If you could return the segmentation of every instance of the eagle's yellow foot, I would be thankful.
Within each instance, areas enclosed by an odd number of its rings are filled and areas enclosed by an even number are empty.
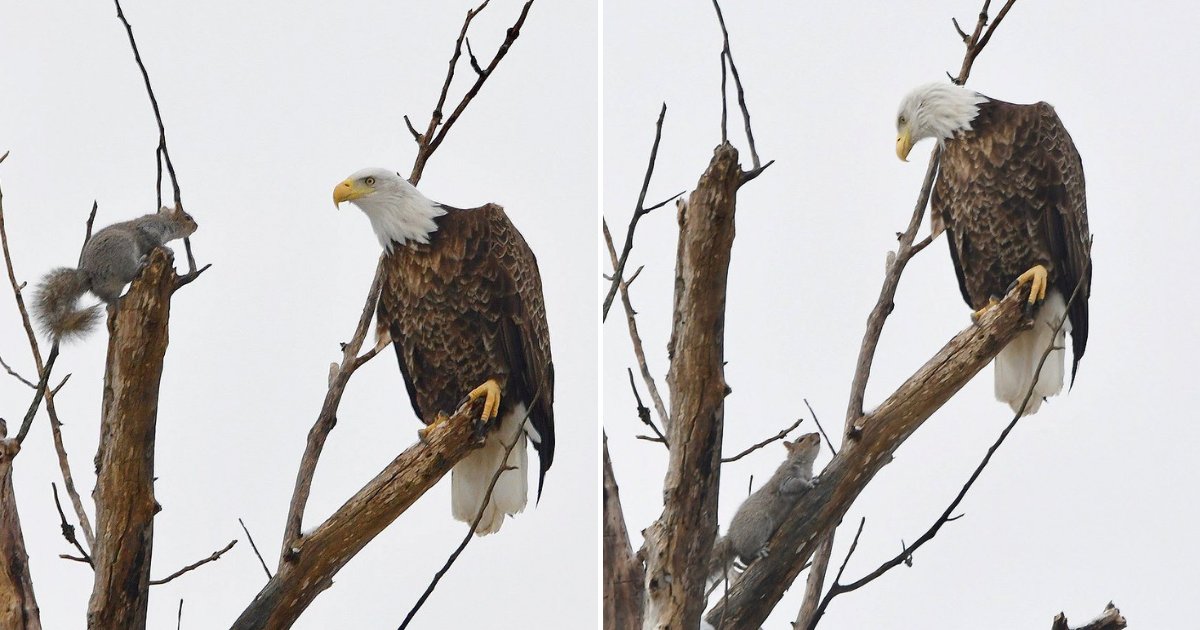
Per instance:
[[[495,418],[498,414],[501,398],[501,389],[499,383],[494,379],[490,379],[470,392],[467,396],[467,402],[473,401],[481,397],[486,398],[481,416],[481,421],[485,423]]]
[[[418,430],[418,434],[419,440],[423,443],[427,443],[426,436],[429,430],[441,423],[446,421],[449,417],[445,413],[439,412],[432,423]]]
[[[1039,264],[1034,266],[1017,278],[1014,284],[1019,285],[1027,282],[1031,283],[1030,295],[1027,302],[1031,305],[1038,303],[1045,299],[1048,285],[1048,271],[1044,266]]]
[[[973,322],[977,322],[985,313],[997,305],[999,301],[996,297],[991,297],[985,306],[977,310],[972,312],[971,318]]]

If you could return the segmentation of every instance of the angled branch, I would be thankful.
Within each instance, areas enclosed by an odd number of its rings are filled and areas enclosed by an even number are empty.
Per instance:
[[[632,249],[634,235],[637,225],[641,218],[653,210],[682,195],[682,192],[668,200],[649,208],[644,207],[645,200],[650,182],[652,178],[662,134],[662,128],[667,109],[665,101],[661,107],[656,124],[655,136],[652,145],[649,159],[636,205],[628,226],[625,241],[620,256],[616,257],[613,268],[612,280],[604,301],[602,309],[602,321],[606,320],[610,307],[619,287],[629,255]]]
[[[409,180],[414,186],[420,180],[424,167],[428,160],[444,140],[446,135],[487,81],[519,36],[533,1],[529,0],[524,4],[518,18],[506,31],[506,36],[486,68],[479,69],[477,61],[473,63],[476,73],[476,80],[468,89],[456,107],[443,122],[445,104],[449,90],[471,21],[488,5],[489,0],[486,0],[475,9],[468,11],[451,57],[446,77],[438,100],[432,113],[427,129],[419,141],[418,152]]]
[[[790,432],[798,427],[804,419],[800,418],[790,425],[777,433],[753,445],[738,453],[737,455],[721,459],[722,464],[734,462],[776,441],[783,440]]]
[[[243,530],[252,549],[255,555],[259,561],[269,581],[272,577],[272,574],[267,565],[263,557],[259,551],[255,543],[253,538],[243,520],[239,516],[238,521]]]
[[[145,87],[152,106],[159,134],[158,144],[156,149],[157,179],[157,205],[162,208],[162,169],[165,164],[173,190],[174,208],[182,209],[181,193],[173,163],[170,157],[167,144],[165,128],[158,103],[145,65],[140,55],[131,25],[124,15],[119,0],[114,0],[118,18],[126,31],[135,60],[142,76]],[[189,273],[198,275],[197,267],[191,247],[189,237],[185,237],[184,241]]]
[[[620,630],[642,627],[644,582],[645,578],[643,565],[634,554],[627,531],[619,491],[607,446],[606,433],[603,437],[603,612],[604,630]]]
[[[173,580],[182,575],[208,563],[219,560],[222,555],[234,547],[238,540],[235,539],[230,541],[227,545],[211,554],[207,557],[184,567],[162,579],[148,581],[150,586],[165,584]]]

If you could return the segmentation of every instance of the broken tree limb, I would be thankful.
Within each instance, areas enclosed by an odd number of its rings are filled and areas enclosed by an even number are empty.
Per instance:
[[[751,565],[742,578],[710,612],[707,618],[712,624],[724,615],[726,627],[759,627],[803,568],[805,559],[813,554],[821,535],[839,522],[859,495],[905,440],[995,357],[1008,342],[1032,324],[1023,312],[1028,296],[1028,284],[1016,288],[998,305],[952,339],[877,408],[864,414],[859,421],[861,435],[855,447],[842,449],[821,474],[820,483],[803,497],[769,543],[771,549],[781,551]]]

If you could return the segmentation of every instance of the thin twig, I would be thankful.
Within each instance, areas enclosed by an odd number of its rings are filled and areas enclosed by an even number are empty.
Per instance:
[[[650,410],[644,405],[636,387],[636,386],[631,368],[627,368],[628,377],[632,392],[636,401],[637,414],[640,420],[649,427],[657,437],[657,440],[669,448],[669,444],[666,438],[652,420],[650,416]]]
[[[602,321],[605,321],[619,287],[629,255],[632,249],[634,235],[637,225],[641,218],[652,211],[681,196],[683,192],[678,193],[670,198],[648,208],[644,206],[646,195],[652,178],[662,134],[662,129],[667,109],[665,102],[661,106],[655,129],[655,135],[642,185],[634,211],[628,226],[625,240],[622,251],[614,264],[611,283],[602,306]]]
[[[745,99],[745,95],[742,83],[732,55],[728,33],[720,6],[717,0],[713,0],[713,5],[716,11],[723,38],[723,48],[722,55],[728,62],[729,70],[734,79],[738,100],[743,116],[745,131],[751,154],[753,167],[750,178],[756,177],[765,167],[761,163],[756,147],[751,127],[749,111]],[[722,134],[725,139],[724,122],[724,75],[722,79],[723,103]]]
[[[196,562],[184,567],[165,578],[157,580],[150,580],[148,585],[159,585],[167,583],[182,575],[208,563],[216,561],[225,553],[235,546],[238,541],[234,538],[224,547],[214,552],[209,556]]]
[[[646,385],[660,422],[666,427],[669,420],[669,416],[655,380],[649,369],[642,340],[639,333],[636,320],[636,314],[632,306],[629,295],[629,284],[633,278],[619,282],[619,288],[623,307],[626,313],[627,325],[633,349],[643,381]],[[617,266],[617,257],[611,234],[605,221],[602,218],[602,230],[609,255],[613,265]]]
[[[0,365],[11,375],[19,381],[32,389],[36,389],[37,385],[29,381],[17,372],[4,361],[2,357],[0,357]]]
[[[60,429],[61,423],[58,418],[52,391],[45,394],[45,405],[48,414],[57,456],[65,487],[89,548],[95,548],[95,538],[88,517],[74,483],[62,438]],[[7,273],[33,358],[35,367],[40,375],[45,367],[38,342],[24,300],[22,290],[24,285],[17,282],[13,262],[10,254],[4,222],[3,193],[0,189],[0,248],[2,248]],[[7,151],[0,162],[9,155]]]
[[[52,489],[55,505],[60,518],[60,526],[63,537],[78,550],[81,556],[89,565],[95,567],[91,557],[78,541],[75,535],[75,529],[67,520],[61,506],[56,485],[52,482]]]
[[[177,630],[180,630],[181,626],[181,622],[183,605],[184,600],[181,598],[179,601],[177,616]]]
[[[443,566],[435,575],[416,603],[406,616],[398,630],[404,630],[412,620],[436,587],[442,577],[446,574],[458,557],[469,543],[474,535],[491,498],[495,487],[501,475],[511,469],[508,465],[508,458],[523,433],[525,424],[529,417],[540,394],[540,390],[529,405],[529,410],[518,425],[511,441],[506,444],[505,452],[500,464],[493,475],[474,519],[468,531],[460,543],[447,559]]]
[[[820,433],[824,439],[833,456],[836,456],[838,453],[836,449],[833,445],[828,435],[821,424],[817,415],[806,397],[803,401],[808,409],[814,420],[814,422],[817,426]]]
[[[448,93],[471,21],[489,4],[486,0],[475,9],[468,11],[456,43],[449,64],[449,68],[437,103],[432,113],[427,129],[418,142],[418,152],[409,180],[415,186],[419,180],[428,160],[441,144],[450,129],[462,114],[518,38],[533,1],[529,0],[524,4],[518,19],[506,30],[506,36],[486,68],[476,69],[476,80],[466,92],[451,114],[443,121],[443,113]]]
[[[800,418],[789,426],[775,434],[753,445],[731,457],[721,459],[722,464],[734,462],[746,456],[755,451],[764,447],[773,442],[784,439],[790,432],[798,427],[804,419]]]
[[[157,202],[159,207],[163,207],[162,198],[162,165],[165,164],[172,185],[174,197],[174,205],[176,209],[182,210],[181,193],[173,163],[170,157],[167,144],[165,128],[158,103],[152,87],[148,72],[140,55],[131,25],[124,15],[119,0],[114,0],[118,17],[126,31],[136,63],[141,73],[152,107],[159,133],[158,145],[156,149],[156,161],[158,165],[157,188]],[[189,273],[198,275],[196,263],[190,243],[190,238],[185,237],[184,241]]]
[[[31,427],[37,411],[47,390],[49,378],[54,364],[59,354],[58,343],[53,343],[44,367],[33,399],[20,426],[16,439],[18,445],[23,442]]]
[[[261,565],[269,580],[273,577],[271,572],[265,562],[255,543],[253,538],[243,520],[239,516],[238,521],[246,535],[254,553],[260,562]]]

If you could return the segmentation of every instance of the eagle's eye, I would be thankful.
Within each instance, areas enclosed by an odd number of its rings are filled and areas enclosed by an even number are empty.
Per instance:
[[[902,125],[906,124],[906,119],[903,115],[898,118],[898,125]]]
[[[374,186],[374,185],[376,181],[374,177],[368,177],[363,181],[369,186]]]

